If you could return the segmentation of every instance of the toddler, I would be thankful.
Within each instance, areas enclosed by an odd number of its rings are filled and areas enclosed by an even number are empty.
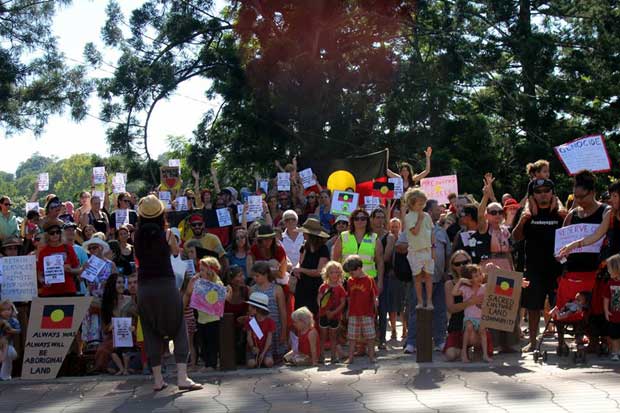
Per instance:
[[[608,322],[608,333],[611,340],[611,361],[620,361],[620,254],[615,254],[607,259],[607,268],[610,275],[610,279],[603,291],[604,309],[605,317]]]
[[[319,321],[321,345],[321,351],[324,355],[325,350],[326,338],[329,337],[331,350],[331,362],[336,364],[339,360],[339,354],[343,353],[338,343],[337,333],[342,317],[342,313],[346,304],[346,292],[343,286],[343,269],[341,264],[336,261],[329,261],[322,270],[322,276],[324,283],[320,286],[318,294]]]
[[[250,368],[260,367],[262,364],[266,367],[272,367],[274,363],[272,348],[273,337],[276,330],[276,324],[274,320],[269,317],[269,298],[266,294],[259,292],[253,292],[247,302],[249,305],[249,314],[250,318],[246,321],[245,328],[247,331],[247,367]]]
[[[12,336],[18,335],[21,331],[20,324],[16,317],[17,312],[13,304],[10,300],[7,299],[0,301],[0,380],[6,381],[11,379],[12,366],[13,362],[17,357],[17,353],[13,345],[13,341]]]
[[[302,366],[312,365],[314,366],[318,364],[320,348],[319,335],[314,325],[314,317],[311,311],[306,307],[301,307],[293,312],[291,316],[294,326],[298,334],[297,349],[294,348],[284,356],[284,360],[288,363],[293,365]]]

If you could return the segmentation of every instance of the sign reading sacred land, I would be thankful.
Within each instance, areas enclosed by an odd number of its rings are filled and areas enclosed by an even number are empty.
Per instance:
[[[487,272],[488,277],[484,301],[482,307],[481,326],[486,328],[510,332],[514,331],[520,304],[523,274],[518,272],[499,270],[501,269],[494,269]]]

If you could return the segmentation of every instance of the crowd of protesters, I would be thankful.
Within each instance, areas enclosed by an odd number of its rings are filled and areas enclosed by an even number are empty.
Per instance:
[[[481,176],[483,184],[480,203],[470,195],[451,194],[448,204],[439,204],[421,190],[417,183],[430,172],[431,148],[426,151],[426,169],[417,175],[406,162],[397,174],[389,170],[389,176],[402,177],[405,191],[401,200],[390,200],[370,212],[362,204],[348,216],[331,214],[331,192],[319,185],[304,190],[295,162],[279,169],[291,172],[291,190],[263,192],[262,217],[248,222],[247,189],[221,188],[213,170],[211,189],[199,189],[199,177],[195,172],[196,187],[174,194],[168,208],[154,192],[139,200],[135,194],[121,193],[114,197],[106,187],[104,200],[94,195],[94,187],[80,194],[78,207],[51,194],[45,198],[44,209],[29,211],[21,225],[11,211],[11,198],[0,196],[0,235],[2,256],[36,255],[40,297],[88,295],[94,299],[82,324],[73,350],[80,354],[95,353],[95,370],[120,375],[142,372],[153,373],[155,392],[165,388],[163,359],[170,356],[168,344],[173,341],[179,388],[190,390],[201,388],[188,377],[188,372],[218,369],[221,351],[234,351],[236,361],[250,368],[271,367],[278,364],[311,365],[354,361],[355,356],[366,355],[374,362],[377,348],[384,351],[388,342],[398,342],[408,354],[416,352],[416,315],[418,311],[432,311],[432,340],[435,351],[443,352],[447,360],[470,361],[472,346],[489,362],[495,352],[534,351],[542,318],[552,316],[558,277],[565,273],[594,273],[598,278],[590,300],[589,347],[594,351],[610,350],[615,361],[620,350],[620,268],[609,265],[609,271],[601,271],[601,263],[613,263],[620,248],[620,183],[611,184],[607,201],[600,202],[595,193],[596,175],[585,170],[575,174],[573,193],[565,205],[558,199],[546,160],[527,165],[530,182],[526,194],[495,196],[493,174]],[[522,305],[513,333],[489,331],[480,325],[480,310],[484,297],[485,274],[491,267],[525,272]],[[190,304],[195,285],[199,278],[226,287],[225,313],[234,313],[235,349],[220,349],[221,317],[193,309]],[[18,356],[13,340],[22,330],[14,303],[0,300],[0,379],[11,379],[11,362]],[[578,222],[600,225],[594,234],[565,246],[558,255],[554,253],[555,229]],[[111,336],[113,316],[132,317],[135,348],[115,348]],[[64,258],[65,283],[45,284],[44,257],[61,254]],[[93,282],[82,277],[92,255],[106,262]],[[606,240],[600,253],[570,252],[602,239]],[[219,226],[216,210],[228,207],[233,225]],[[188,211],[175,212],[175,195],[186,197]],[[397,316],[402,320],[402,337],[397,337]],[[525,349],[516,347],[524,336],[530,339]],[[558,331],[559,346],[565,346],[562,331]]]

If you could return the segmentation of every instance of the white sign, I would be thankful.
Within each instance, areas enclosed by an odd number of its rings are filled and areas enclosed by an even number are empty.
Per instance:
[[[45,284],[56,284],[65,282],[64,261],[63,255],[57,254],[44,257],[44,272]]]
[[[94,184],[96,185],[101,184],[105,184],[106,182],[106,174],[105,167],[94,167],[93,170],[93,174]]]
[[[609,156],[606,149],[604,137],[601,135],[594,135],[580,138],[562,145],[554,147],[556,154],[564,166],[569,175],[574,175],[579,171],[585,169],[595,172],[607,172],[611,170],[611,164]]]
[[[188,201],[186,196],[180,196],[175,199],[176,203],[176,210],[179,211],[186,211],[189,209],[188,206]]]
[[[195,275],[196,271],[195,270],[195,266],[194,261],[190,259],[191,260],[183,260],[187,267],[186,272],[191,276]]]
[[[129,217],[128,210],[126,209],[116,209],[115,212],[115,226],[117,230],[123,225],[128,224],[129,222]]]
[[[305,189],[316,185],[317,183],[313,176],[313,172],[311,168],[309,168],[299,171],[299,175],[302,181],[302,184],[304,188]]]
[[[26,205],[25,210],[26,208],[26,213],[27,213],[32,210],[39,212],[40,207],[38,202],[27,202]]]
[[[88,260],[88,265],[81,275],[82,278],[92,283],[97,281],[97,278],[99,274],[103,269],[106,265],[106,261],[103,260],[92,254]]]
[[[114,348],[122,348],[133,347],[132,328],[132,319],[129,317],[112,317],[113,335],[113,344]]]
[[[180,159],[169,159],[168,164],[168,166],[173,167],[178,167],[180,173],[181,169],[181,164]]]
[[[164,203],[165,207],[166,210],[171,209],[171,195],[170,191],[160,191],[159,194],[159,199]]]
[[[232,224],[232,220],[230,212],[228,208],[219,208],[221,209],[216,209],[216,212],[218,220],[219,226],[222,227],[231,226]]]
[[[556,229],[555,234],[554,254],[557,255],[560,249],[571,242],[587,237],[595,232],[599,225],[600,224],[576,224]],[[572,250],[571,253],[599,253],[605,238],[603,236],[600,240],[593,244]]]
[[[264,335],[258,323],[254,317],[252,317],[249,322],[249,325],[254,333],[258,339],[259,340],[261,340]]]
[[[36,263],[36,257],[32,255],[25,256],[7,257],[0,259],[0,275],[4,275],[1,279],[0,283],[2,287],[1,294],[2,299],[9,299],[14,302],[25,302],[30,301],[38,295],[37,288]]]
[[[392,199],[401,199],[403,195],[404,189],[403,179],[401,177],[397,177],[395,178],[390,178],[389,177],[388,182],[393,184],[394,186],[394,198]]]
[[[93,197],[98,197],[101,201],[103,203],[105,199],[105,191],[93,191],[92,194]]]
[[[366,211],[370,214],[377,208],[381,206],[381,200],[379,197],[369,196],[364,196],[364,204]]]
[[[359,200],[359,194],[354,192],[338,191],[334,191],[332,198],[331,207],[331,213],[334,215],[344,215],[348,216],[357,208]]]
[[[421,184],[421,188],[425,193],[429,199],[435,200],[441,204],[445,204],[449,203],[448,196],[453,193],[458,194],[458,180],[456,175],[450,175],[446,176],[443,176],[427,178],[422,179],[420,183]]]
[[[41,191],[48,191],[49,189],[49,174],[47,173],[42,173],[38,175],[38,190]]]
[[[248,202],[247,221],[249,222],[257,220],[261,218],[263,213],[263,204],[262,206],[263,201],[262,196],[258,195],[252,195],[248,197]]]
[[[116,173],[112,180],[113,189],[113,193],[117,194],[126,192],[126,174],[122,173]]]
[[[260,188],[267,194],[269,190],[269,181],[267,180],[260,180],[258,183],[258,187]]]
[[[282,172],[277,174],[277,190],[280,191],[290,191],[290,173],[286,172]]]

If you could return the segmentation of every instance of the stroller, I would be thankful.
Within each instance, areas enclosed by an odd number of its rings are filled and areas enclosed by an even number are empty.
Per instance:
[[[539,361],[546,362],[548,357],[547,351],[540,351],[545,335],[549,330],[551,324],[555,325],[560,336],[569,335],[574,336],[576,351],[572,353],[574,363],[584,363],[586,360],[586,349],[587,339],[585,336],[585,330],[588,320],[590,301],[586,306],[580,310],[569,314],[565,316],[561,316],[556,312],[549,320],[546,324],[544,331],[533,354],[534,360]],[[574,300],[578,293],[588,292],[591,297],[595,285],[596,277],[596,273],[568,273],[560,277],[557,290],[556,307],[561,309],[568,303]],[[557,352],[558,357],[567,356],[571,355],[571,348],[560,339]]]

